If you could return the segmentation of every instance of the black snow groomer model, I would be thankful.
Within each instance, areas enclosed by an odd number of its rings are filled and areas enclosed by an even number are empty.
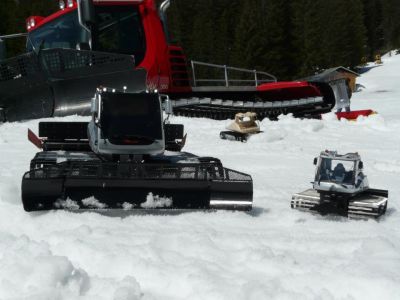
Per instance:
[[[340,155],[332,151],[326,151],[321,153],[319,158],[315,158],[314,163],[317,166],[315,179],[313,183],[313,188],[297,194],[292,195],[291,208],[314,211],[324,214],[333,213],[351,217],[379,217],[386,213],[388,198],[388,191],[369,188],[367,177],[363,173],[363,163],[358,153],[349,153],[344,155]]]
[[[162,102],[158,93],[126,93],[102,90],[98,90],[91,106],[92,118],[89,123],[67,122],[43,122],[39,124],[39,138],[30,130],[29,135],[30,140],[44,151],[37,153],[31,162],[30,171],[23,176],[22,185],[22,200],[25,211],[60,209],[132,209],[136,208],[181,209],[214,209],[251,210],[253,189],[251,176],[223,167],[218,158],[200,157],[180,151],[184,144],[183,125],[168,124],[163,119]]]

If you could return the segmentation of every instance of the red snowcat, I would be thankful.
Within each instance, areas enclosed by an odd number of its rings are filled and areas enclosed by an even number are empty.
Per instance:
[[[60,116],[75,114],[88,115],[90,111],[90,101],[96,88],[100,86],[112,86],[130,92],[137,92],[139,85],[135,70],[144,68],[147,72],[147,89],[168,95],[172,102],[175,114],[193,117],[206,117],[216,119],[233,118],[236,113],[246,111],[256,112],[259,118],[275,119],[278,115],[291,113],[296,117],[316,117],[323,113],[330,112],[335,105],[335,97],[331,87],[327,83],[308,81],[279,82],[275,76],[265,72],[218,65],[188,60],[181,47],[170,42],[167,25],[166,12],[171,2],[167,0],[157,7],[155,0],[60,0],[60,10],[47,17],[33,16],[27,19],[27,33],[0,36],[0,44],[8,38],[26,37],[26,53],[6,60],[0,60],[0,118],[7,121]],[[221,77],[211,78],[204,78],[198,75],[201,68],[212,68],[214,73],[221,72]]]

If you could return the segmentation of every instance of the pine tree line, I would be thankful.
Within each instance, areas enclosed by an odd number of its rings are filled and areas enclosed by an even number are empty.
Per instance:
[[[400,47],[400,0],[279,0],[173,0],[169,14],[170,29],[177,43],[183,46],[188,57],[208,62],[265,70],[276,75],[281,79],[290,79],[302,77],[322,69],[342,65],[350,68],[359,65],[364,57],[371,60],[376,54]]]
[[[291,79],[301,77],[325,68],[341,65],[351,67],[358,65],[364,56],[371,60],[376,53],[381,53],[389,49],[400,48],[400,0],[227,0],[171,0],[171,7],[168,13],[169,28],[174,42],[182,46],[188,58],[213,63],[262,70],[275,74],[281,79]],[[5,34],[25,31],[25,18],[31,15],[47,15],[57,9],[58,0],[1,0],[0,9],[0,34]],[[8,53],[10,57],[23,51],[25,40],[7,42]]]

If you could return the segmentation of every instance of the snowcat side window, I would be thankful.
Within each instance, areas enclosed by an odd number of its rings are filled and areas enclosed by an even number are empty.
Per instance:
[[[41,46],[45,49],[63,48],[72,49],[76,49],[77,44],[82,43],[88,43],[89,39],[88,33],[79,25],[78,16],[76,11],[61,16],[54,20],[37,28],[29,33],[29,41],[27,44],[27,51],[29,52],[33,51],[33,46],[37,49]]]
[[[145,36],[139,12],[137,7],[131,5],[129,6],[96,6],[97,33],[94,34],[94,50],[115,53],[134,55],[136,63],[138,64],[144,59],[146,48]]]
[[[321,163],[320,180],[323,181],[328,181],[337,183],[354,184],[354,178],[355,162],[353,161],[339,160],[327,158],[323,158]]]

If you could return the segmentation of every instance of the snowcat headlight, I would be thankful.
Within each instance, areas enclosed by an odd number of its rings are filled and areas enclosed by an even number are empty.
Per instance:
[[[74,5],[74,4],[73,0],[67,0],[67,4],[68,8],[72,8]]]
[[[36,23],[34,18],[29,18],[27,21],[26,26],[28,30],[33,29],[31,28],[35,27]]]
[[[60,0],[59,2],[59,6],[61,10],[64,10],[65,8],[65,4],[64,0]]]

